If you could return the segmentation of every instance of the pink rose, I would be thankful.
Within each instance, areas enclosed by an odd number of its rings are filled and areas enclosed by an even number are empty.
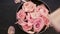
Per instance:
[[[35,32],[40,32],[44,25],[44,20],[40,17],[35,20],[34,21],[33,27]]]
[[[18,11],[17,14],[17,19],[22,19],[23,21],[26,15],[26,12],[25,14],[24,9],[23,11],[22,9]]]
[[[18,19],[17,23],[22,26],[22,29],[26,32],[28,33],[33,27],[34,32],[40,32],[44,26],[45,25],[49,24],[48,13],[49,12],[43,4],[36,7],[36,4],[35,4],[30,1],[29,2],[25,2],[23,5],[21,10],[19,10],[19,12],[17,14],[17,19]],[[25,21],[26,19],[27,21],[28,22]],[[33,11],[33,12],[32,13],[32,11]],[[26,15],[26,13],[27,13],[27,14]]]
[[[22,7],[23,10],[25,10],[25,12],[31,12],[36,8],[36,4],[32,3],[34,2],[28,1],[30,2],[25,2]]]
[[[20,21],[19,19],[16,23],[22,26],[23,25],[27,22],[24,22],[24,21],[20,19]]]
[[[34,10],[41,14],[45,16],[47,16],[49,11],[48,10],[43,4],[38,6],[37,6],[36,10]]]
[[[50,22],[49,17],[50,16],[47,16],[41,15],[42,19],[43,18],[45,25],[49,25]]]
[[[40,17],[40,12],[34,12],[30,13],[30,14],[33,19],[39,18],[37,17]]]
[[[33,23],[34,19],[32,18],[30,13],[28,13],[27,17],[26,15],[27,20],[31,23]]]
[[[32,24],[30,23],[23,23],[25,24],[21,25],[24,31],[27,32],[32,29]]]

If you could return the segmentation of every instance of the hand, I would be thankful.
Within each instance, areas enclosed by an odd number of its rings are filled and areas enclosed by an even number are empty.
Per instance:
[[[56,28],[54,29],[58,32],[60,32],[60,8],[59,8],[56,10],[52,13],[51,13],[49,17],[50,17],[51,22],[50,26],[54,28]]]
[[[15,34],[15,28],[12,26],[11,25],[8,29],[8,34]]]

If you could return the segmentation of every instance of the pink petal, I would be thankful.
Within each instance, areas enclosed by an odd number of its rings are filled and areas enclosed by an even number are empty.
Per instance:
[[[34,31],[37,32],[41,31],[42,27],[43,29],[44,23],[44,22],[42,18],[39,18],[34,21],[34,26],[33,24],[34,28]]]
[[[23,20],[24,19],[26,15],[24,11],[24,10],[21,9],[17,14],[17,19],[22,19]]]
[[[41,15],[42,19],[43,18],[45,25],[48,25],[50,22],[48,16]]]
[[[22,26],[23,29],[26,33],[27,31],[32,29],[32,25],[30,25],[26,23],[27,24],[23,25]]]
[[[47,8],[42,4],[42,5],[37,6],[36,11],[39,12],[43,15],[48,15],[48,11],[49,12]]]
[[[25,2],[22,7],[23,10],[25,10],[25,12],[31,12],[35,9],[36,5],[37,4],[35,4],[30,1],[29,2]]]
[[[29,22],[33,23],[34,20],[33,19],[30,14],[29,12],[27,16],[26,17],[26,18]]]

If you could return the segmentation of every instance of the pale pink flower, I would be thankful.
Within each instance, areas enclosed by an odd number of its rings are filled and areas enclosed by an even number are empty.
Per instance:
[[[32,24],[30,23],[24,23],[21,25],[24,31],[27,32],[32,29]]]
[[[22,29],[26,32],[28,33],[33,27],[33,31],[36,32],[40,32],[44,26],[45,25],[49,24],[49,18],[48,20],[49,15],[48,17],[48,12],[49,12],[43,4],[36,7],[36,4],[35,4],[30,1],[29,2],[25,2],[23,5],[21,10],[19,10],[19,12],[17,14],[17,19],[18,19],[17,23],[22,26]],[[27,20],[27,22],[24,21]],[[32,11],[33,11],[33,12],[32,13]],[[26,15],[26,13],[27,13],[27,14]],[[25,18],[26,18],[26,19],[25,20]]]
[[[37,17],[40,17],[40,13],[38,12],[33,12],[31,13],[30,14],[33,19],[39,18]]]
[[[17,13],[17,19],[22,19],[23,21],[26,15],[25,11],[21,9],[21,11],[20,9]]]
[[[49,11],[48,10],[43,4],[42,5],[38,5],[35,11],[36,11],[41,14],[45,16],[47,16]]]
[[[28,1],[30,2],[25,2],[22,7],[23,10],[25,10],[25,12],[30,12],[34,11],[35,7],[36,9],[36,4],[32,3],[34,2]]]
[[[43,20],[45,24],[45,25],[49,25],[50,23],[49,16],[47,16],[41,15],[41,17]]]
[[[44,26],[44,20],[40,17],[35,20],[34,21],[33,27],[35,32],[40,32]]]
[[[26,17],[27,20],[31,23],[33,23],[34,20],[31,16],[29,12]]]

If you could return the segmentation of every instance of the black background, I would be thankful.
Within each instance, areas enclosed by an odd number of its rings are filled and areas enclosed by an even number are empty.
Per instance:
[[[16,14],[17,8],[18,8],[20,4],[16,4],[15,5],[14,0],[0,0],[0,34],[7,34],[8,27],[12,25],[16,26],[15,27],[16,31],[16,34],[28,34],[26,33],[19,28],[18,25],[14,25],[15,21],[16,23]],[[56,32],[52,27],[50,27],[44,32],[40,34],[60,34],[60,33]]]

